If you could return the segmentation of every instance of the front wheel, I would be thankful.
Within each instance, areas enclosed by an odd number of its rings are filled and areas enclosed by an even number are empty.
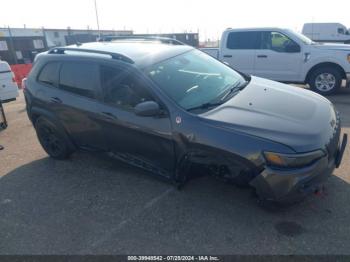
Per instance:
[[[333,94],[338,91],[339,88],[341,87],[342,79],[341,73],[336,69],[331,67],[323,67],[325,68],[320,68],[311,73],[308,83],[310,86],[311,90],[312,90],[322,95],[328,95]]]

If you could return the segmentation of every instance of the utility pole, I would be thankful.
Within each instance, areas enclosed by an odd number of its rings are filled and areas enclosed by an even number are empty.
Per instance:
[[[99,22],[98,11],[97,4],[97,0],[94,0],[95,8],[96,17],[97,25],[98,30],[99,38],[101,38],[100,26]]]

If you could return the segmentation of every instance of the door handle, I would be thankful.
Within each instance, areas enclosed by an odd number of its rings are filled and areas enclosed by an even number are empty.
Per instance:
[[[265,55],[257,55],[258,58],[267,58],[269,56]]]
[[[114,120],[118,119],[113,113],[107,112],[101,112],[102,116],[103,115],[105,119],[110,120]]]
[[[61,104],[62,102],[62,100],[60,98],[56,97],[52,97],[51,96],[50,101],[54,103]]]
[[[232,58],[232,55],[225,55],[222,57],[228,58]]]

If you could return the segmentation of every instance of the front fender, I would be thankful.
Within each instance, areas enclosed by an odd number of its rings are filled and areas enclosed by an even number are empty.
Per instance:
[[[336,64],[344,70],[344,72],[347,72],[347,69],[350,73],[350,63],[347,64],[345,57],[344,56],[344,61],[337,59],[337,57],[333,55],[333,56],[330,54],[325,56],[312,58],[312,52],[310,53],[311,57],[309,61],[305,63],[304,64],[302,72],[303,72],[302,77],[305,81],[310,71],[316,66],[320,64],[327,63],[331,63]]]
[[[206,121],[201,121],[195,116],[196,120],[184,118],[181,126],[176,126],[173,135],[175,143],[175,149],[177,160],[177,167],[175,173],[175,180],[179,182],[183,182],[188,179],[190,175],[188,174],[191,164],[196,164],[210,166],[214,166],[218,168],[225,166],[230,168],[233,173],[238,174],[242,171],[250,174],[257,175],[263,170],[265,163],[261,152],[265,150],[289,153],[293,151],[284,145],[275,142],[225,128],[220,127],[206,123]]]

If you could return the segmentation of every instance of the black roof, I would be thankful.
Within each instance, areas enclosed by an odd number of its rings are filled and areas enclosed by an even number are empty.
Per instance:
[[[145,42],[139,41],[119,41],[115,42],[97,42],[74,45],[63,47],[62,50],[69,49],[66,51],[83,50],[82,55],[85,55],[90,52],[96,51],[101,54],[106,53],[111,53],[122,56],[125,59],[119,59],[128,62],[128,61],[134,64],[138,67],[146,67],[153,64],[181,54],[194,49],[193,47],[185,45],[177,45],[163,44],[156,41],[149,41]],[[61,50],[59,47],[57,50]],[[88,52],[84,51],[88,49]]]

